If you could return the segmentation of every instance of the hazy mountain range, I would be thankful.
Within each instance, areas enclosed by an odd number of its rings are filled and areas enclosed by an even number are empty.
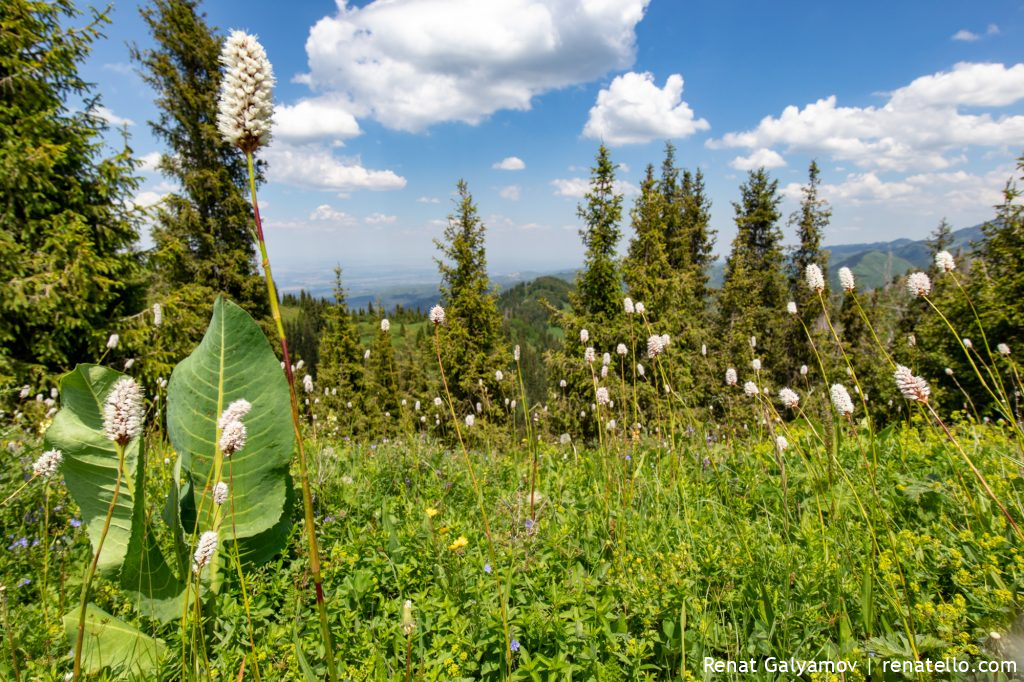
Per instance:
[[[347,292],[347,301],[350,307],[361,308],[371,302],[390,309],[397,305],[425,310],[438,302],[438,275],[435,268],[408,268],[384,270],[376,266],[347,268],[343,274],[343,285]],[[894,241],[826,246],[830,254],[829,273],[834,285],[838,285],[837,272],[842,267],[849,267],[856,276],[859,286],[866,288],[877,287],[908,271],[927,268],[932,258],[926,241],[902,238]],[[282,291],[296,293],[302,288],[315,296],[332,297],[333,275],[332,269],[300,270],[295,268],[275,273]],[[525,271],[491,274],[491,281],[500,290],[544,276],[552,276],[571,282],[575,280],[576,270],[569,269],[558,271]],[[981,225],[954,230],[952,244],[949,248],[953,253],[971,251],[973,243],[982,240]],[[725,264],[724,260],[719,260],[712,266],[710,277],[713,286],[721,286]]]

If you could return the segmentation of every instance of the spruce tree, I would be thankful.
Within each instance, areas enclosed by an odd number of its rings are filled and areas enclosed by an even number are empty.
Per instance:
[[[714,259],[713,250],[716,239],[714,230],[710,226],[711,200],[706,194],[703,172],[699,168],[694,172],[684,171],[681,186],[683,231],[686,236],[689,279],[692,287],[691,291],[693,299],[702,305],[707,302],[709,269]]]
[[[498,350],[501,321],[493,291],[488,278],[485,244],[486,227],[479,217],[466,181],[460,180],[457,185],[456,211],[449,218],[441,240],[434,241],[441,254],[441,258],[435,258],[441,277],[440,294],[446,311],[442,358],[454,400],[473,402],[478,393],[477,382],[493,373],[493,358]]]
[[[0,384],[45,381],[49,376],[101,355],[104,338],[145,305],[139,258],[133,247],[138,237],[136,214],[127,208],[137,184],[129,149],[106,158],[103,137],[107,124],[96,114],[99,98],[78,71],[108,18],[101,12],[81,28],[67,26],[79,16],[70,0],[6,0],[0,4],[0,283]]]
[[[666,250],[664,214],[666,201],[654,176],[653,165],[648,165],[634,207],[630,213],[634,235],[630,242],[628,253],[622,264],[623,276],[630,294],[635,299],[641,301],[659,317],[669,310],[669,283],[671,272]]]
[[[949,248],[953,244],[952,227],[944,216],[926,241],[929,251],[933,258],[936,254]],[[932,268],[934,272],[934,262]]]
[[[585,202],[578,205],[577,214],[586,224],[579,232],[585,248],[584,266],[577,278],[577,291],[573,299],[573,306],[580,315],[591,320],[609,319],[621,311],[622,297],[620,275],[617,260],[617,248],[621,233],[619,225],[622,215],[622,195],[615,192],[615,167],[610,158],[608,149],[602,144],[599,148],[595,163],[591,170],[590,191],[584,196]]]
[[[324,401],[337,422],[348,424],[352,413],[360,413],[365,391],[364,382],[365,373],[358,335],[346,302],[346,295],[342,283],[342,271],[340,266],[334,269],[335,276],[333,290],[334,302],[328,306],[324,316],[324,328],[319,339],[317,378],[318,384],[329,391]]]
[[[247,199],[248,177],[244,158],[219,135],[216,122],[221,73],[219,58],[223,41],[206,22],[196,0],[154,0],[151,6],[139,10],[154,39],[154,49],[132,48],[132,59],[140,65],[143,80],[154,89],[160,116],[149,124],[155,136],[168,146],[159,163],[160,171],[180,185],[180,192],[170,194],[157,209],[151,265],[156,275],[155,292],[184,326],[186,338],[193,330],[192,318],[206,319],[210,303],[217,294],[224,294],[258,319],[267,317],[268,311],[265,289],[258,274],[252,233],[252,210]],[[184,338],[183,343],[190,344],[196,339]]]
[[[781,245],[782,233],[778,225],[780,197],[777,192],[778,180],[771,180],[764,168],[749,172],[747,180],[741,187],[741,200],[733,203],[737,233],[732,243],[732,250],[726,262],[725,276],[719,307],[721,339],[729,354],[729,361],[741,366],[752,356],[763,357],[765,371],[779,372],[778,361],[787,353],[780,339],[780,320],[785,315],[786,293]],[[752,351],[749,345],[750,337],[756,337],[757,347]]]

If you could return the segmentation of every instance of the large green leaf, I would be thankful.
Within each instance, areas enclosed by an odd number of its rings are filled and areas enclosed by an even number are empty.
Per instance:
[[[261,329],[246,312],[231,302],[218,297],[208,330],[196,350],[175,368],[168,387],[167,419],[169,436],[181,459],[183,473],[191,480],[197,518],[195,528],[186,522],[186,532],[200,533],[211,528],[214,508],[212,497],[219,434],[217,420],[224,409],[235,400],[246,399],[253,405],[243,420],[249,434],[244,449],[222,460],[221,479],[230,484],[231,498],[222,508],[224,516],[220,531],[221,538],[250,538],[278,526],[285,508],[288,467],[294,444],[288,388],[284,374]]]
[[[107,667],[115,673],[129,674],[151,680],[148,674],[157,668],[167,649],[163,641],[149,637],[132,626],[121,621],[92,604],[88,604],[86,613],[82,657],[83,670],[88,674],[94,674]],[[75,646],[79,613],[77,609],[63,616],[65,630],[72,647]]]
[[[103,434],[103,410],[106,397],[115,382],[124,375],[114,370],[96,365],[82,364],[60,380],[61,408],[47,432],[45,439],[47,447],[60,449],[64,454],[63,473],[69,492],[79,506],[94,550],[99,538],[115,492],[119,464],[115,445]],[[137,464],[139,457],[139,439],[135,439],[126,447],[124,469],[113,514],[97,567],[104,574],[114,573],[124,562],[131,534],[133,507],[135,501]]]

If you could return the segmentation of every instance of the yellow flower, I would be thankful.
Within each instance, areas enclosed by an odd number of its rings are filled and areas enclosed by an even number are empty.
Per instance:
[[[445,526],[442,526],[436,531],[440,534],[447,534],[449,531],[449,527]]]
[[[425,509],[425,513],[428,517],[432,518],[438,514],[439,512],[436,508],[432,507],[429,507]]]
[[[464,536],[460,536],[449,546],[449,550],[454,551],[460,550],[468,545],[468,539]]]

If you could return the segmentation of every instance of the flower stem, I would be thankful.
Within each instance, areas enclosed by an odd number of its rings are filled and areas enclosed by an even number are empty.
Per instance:
[[[279,336],[285,373],[289,389],[293,427],[296,441],[303,498],[303,505],[311,569],[314,585],[320,624],[326,656],[329,677],[332,682],[338,681],[334,657],[333,642],[328,622],[322,580],[319,550],[316,537],[315,523],[305,450],[301,430],[297,395],[288,347],[279,306],[276,288],[272,274],[258,206],[253,157],[251,152],[247,152],[246,156],[257,237],[272,315]]]

